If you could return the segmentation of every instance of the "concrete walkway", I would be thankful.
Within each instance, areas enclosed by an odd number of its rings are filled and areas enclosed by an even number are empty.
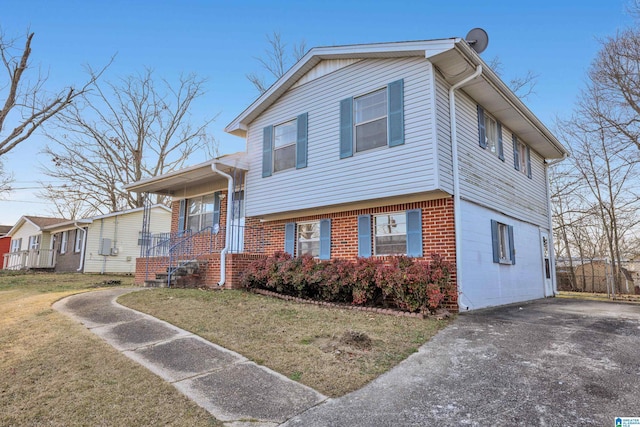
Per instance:
[[[230,426],[275,426],[323,401],[326,397],[312,389],[289,379],[280,374],[249,361],[244,357],[158,319],[120,305],[115,302],[118,296],[137,289],[117,289],[85,293],[66,298],[54,304],[52,308],[75,319],[124,354],[172,384],[181,392],[211,413],[214,417]]]

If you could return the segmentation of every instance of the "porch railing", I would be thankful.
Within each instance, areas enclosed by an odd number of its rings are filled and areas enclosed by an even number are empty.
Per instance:
[[[56,251],[51,249],[32,249],[30,250],[26,250],[8,253],[4,255],[3,265],[3,269],[8,270],[39,269],[37,268],[54,268],[56,263]]]
[[[146,263],[145,280],[149,280],[149,257],[167,257],[167,280],[168,286],[174,272],[182,265],[190,261],[194,261],[205,255],[216,253],[220,253],[225,246],[225,236],[226,230],[222,227],[216,234],[214,227],[208,227],[197,232],[186,231],[170,233],[162,233],[154,235],[147,241],[151,244],[146,251]],[[238,225],[230,225],[229,253],[249,252],[254,253],[264,253],[263,229],[259,227],[253,227]]]

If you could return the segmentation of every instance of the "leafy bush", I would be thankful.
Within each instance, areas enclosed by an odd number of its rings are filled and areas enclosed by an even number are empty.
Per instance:
[[[384,259],[378,258],[359,258],[355,261],[337,259],[329,261],[318,261],[309,256],[294,258],[290,255],[282,252],[277,252],[273,256],[252,262],[242,277],[242,285],[248,288],[261,288],[292,296],[333,302],[372,306],[390,305],[411,312],[419,311],[424,313],[442,306],[447,300],[455,302],[456,288],[450,283],[451,264],[435,253],[429,262],[403,256]]]

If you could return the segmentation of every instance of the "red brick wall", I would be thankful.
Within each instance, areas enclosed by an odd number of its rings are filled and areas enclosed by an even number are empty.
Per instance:
[[[142,285],[146,279],[150,280],[155,279],[155,274],[165,272],[168,265],[168,257],[151,257],[147,258],[136,258],[135,280],[135,284]]]

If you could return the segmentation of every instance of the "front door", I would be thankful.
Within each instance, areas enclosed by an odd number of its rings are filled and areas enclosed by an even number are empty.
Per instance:
[[[546,231],[540,231],[541,250],[542,258],[543,273],[545,292],[545,297],[554,296],[553,287],[552,267],[551,265],[549,236]]]

